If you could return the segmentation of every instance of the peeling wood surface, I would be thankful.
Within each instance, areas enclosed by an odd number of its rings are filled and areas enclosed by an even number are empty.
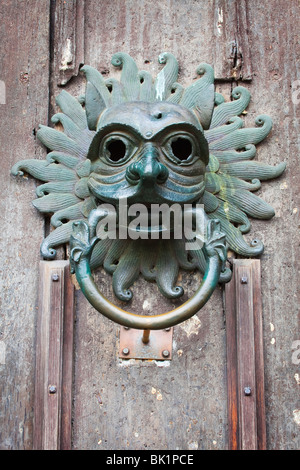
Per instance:
[[[215,53],[213,62],[214,66],[215,76],[217,80],[230,80],[230,79],[247,81],[252,79],[251,51],[249,41],[248,10],[248,0],[236,0],[232,1],[222,0],[215,0],[213,10],[215,15],[214,22],[214,31],[215,39],[213,48]]]
[[[258,147],[257,160],[275,164],[286,159],[289,167],[279,180],[263,185],[261,195],[276,209],[276,216],[270,221],[254,222],[248,239],[258,236],[267,246],[261,260],[262,280],[263,330],[265,357],[265,383],[268,449],[299,449],[299,366],[293,346],[299,339],[299,284],[297,274],[299,267],[299,104],[292,101],[293,82],[300,79],[298,66],[300,57],[298,37],[300,12],[299,1],[284,0],[227,2],[220,0],[169,0],[151,1],[127,0],[114,7],[107,1],[56,2],[56,6],[66,9],[51,13],[58,22],[49,37],[50,1],[2,2],[1,44],[2,54],[0,80],[5,80],[7,103],[1,106],[2,166],[1,179],[2,265],[0,352],[1,385],[2,389],[0,447],[6,449],[31,449],[33,444],[33,419],[36,310],[38,306],[38,283],[39,245],[43,238],[44,222],[31,205],[36,185],[31,179],[16,180],[8,175],[12,164],[23,158],[42,158],[46,152],[36,140],[35,131],[39,123],[48,124],[49,51],[51,46],[51,103],[63,87],[78,96],[84,89],[84,77],[76,76],[78,64],[82,61],[97,68],[107,77],[116,73],[110,62],[111,55],[119,50],[131,53],[138,65],[154,74],[160,69],[156,59],[162,51],[169,50],[179,59],[180,80],[185,86],[193,78],[200,61],[214,65],[217,77],[230,80],[218,84],[219,90],[229,99],[232,86],[232,69],[242,54],[243,62],[236,75],[237,83],[249,88],[252,97],[245,120],[248,126],[253,125],[256,116],[264,112],[274,118],[274,128],[267,141]],[[222,290],[218,288],[203,311],[188,324],[174,328],[173,359],[163,363],[120,360],[118,356],[119,327],[101,316],[90,307],[80,292],[76,291],[76,305],[73,449],[227,449],[226,342]],[[165,310],[169,303],[159,296],[154,285],[145,285],[139,280],[136,284],[132,311],[151,313]],[[76,65],[69,63],[64,77],[59,70],[63,50],[70,50]],[[198,276],[187,276],[182,279],[187,295],[191,295],[198,282]],[[238,42],[240,54],[227,55],[223,48],[232,40]],[[223,41],[215,35],[221,6],[223,13]],[[112,296],[108,282],[101,271],[97,277],[107,295]],[[64,48],[68,37],[73,37],[70,49]],[[81,16],[76,12],[79,4],[83,10]],[[251,76],[252,82],[244,81]]]
[[[59,0],[52,5],[53,25],[53,43],[54,47],[53,54],[53,72],[52,79],[60,86],[66,85],[72,77],[78,76],[80,66],[84,64],[84,1],[74,0],[69,1]]]

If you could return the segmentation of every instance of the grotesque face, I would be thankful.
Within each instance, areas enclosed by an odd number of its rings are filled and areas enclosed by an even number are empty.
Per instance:
[[[90,189],[98,201],[110,203],[117,206],[125,197],[129,204],[140,203],[147,205],[156,203],[181,204],[192,203],[199,200],[203,194],[205,186],[204,179],[205,169],[209,158],[208,147],[200,124],[193,112],[179,105],[165,102],[148,103],[144,102],[128,102],[105,110],[100,116],[97,125],[97,132],[90,147],[88,157],[92,162],[92,169],[88,183]]]
[[[55,258],[55,247],[69,242],[75,222],[83,227],[103,205],[112,204],[119,228],[133,225],[120,219],[122,201],[129,205],[142,204],[148,218],[150,205],[165,205],[168,209],[176,203],[182,214],[201,212],[196,203],[202,204],[203,219],[219,220],[229,248],[241,256],[252,257],[262,253],[263,244],[256,240],[250,246],[243,236],[251,227],[249,216],[261,219],[270,219],[274,214],[274,209],[252,192],[260,188],[260,182],[279,176],[286,166],[283,162],[274,168],[254,161],[255,145],[268,135],[272,127],[272,119],[262,114],[256,120],[257,127],[246,129],[240,116],[250,102],[250,91],[239,86],[232,91],[232,101],[226,103],[221,94],[215,93],[213,68],[206,64],[200,64],[195,73],[200,77],[185,88],[178,81],[178,62],[172,54],[164,53],[159,56],[159,62],[164,65],[154,80],[149,71],[139,71],[135,62],[128,54],[121,52],[113,55],[111,64],[121,69],[120,80],[112,78],[106,79],[95,69],[86,65],[81,68],[87,78],[85,95],[76,99],[63,90],[56,100],[61,111],[51,118],[54,123],[60,122],[63,132],[42,125],[36,136],[51,150],[45,161],[30,159],[16,163],[11,172],[20,176],[25,171],[43,182],[37,189],[37,198],[33,203],[38,210],[51,215],[52,230],[41,245],[42,256],[48,259]],[[136,226],[135,235],[144,233],[147,237],[108,238],[99,239],[91,255],[91,269],[101,266],[113,276],[112,281],[114,291],[119,300],[130,300],[132,294],[129,288],[140,274],[147,280],[156,282],[163,295],[170,298],[179,297],[184,290],[175,285],[179,269],[189,270],[196,268],[205,273],[207,261],[202,249],[186,247],[185,241],[191,238],[185,233],[177,239],[174,231],[167,240],[161,233],[163,224],[153,224],[148,232],[147,222]],[[193,204],[192,208],[183,208],[185,204]]]

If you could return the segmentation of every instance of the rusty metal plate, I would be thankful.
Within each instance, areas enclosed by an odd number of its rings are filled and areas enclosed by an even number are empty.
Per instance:
[[[172,360],[172,348],[173,328],[170,328],[162,330],[150,330],[149,340],[146,344],[143,340],[147,339],[147,334],[142,330],[133,329],[131,328],[121,327],[120,332],[120,344],[119,357],[123,359],[143,359],[168,360]]]

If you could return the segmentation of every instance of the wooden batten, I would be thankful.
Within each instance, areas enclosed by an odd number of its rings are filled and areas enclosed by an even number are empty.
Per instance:
[[[233,279],[226,285],[225,293],[227,344],[227,373],[228,395],[228,415],[229,449],[234,450],[266,450],[266,437],[264,391],[264,369],[262,323],[262,311],[260,277],[260,260],[233,260]]]
[[[66,450],[71,449],[71,417],[72,395],[73,347],[74,303],[74,289],[69,272],[69,263],[65,261],[40,261],[40,277],[39,310],[37,329],[36,362],[35,393],[34,422],[34,433],[33,448],[39,450]]]

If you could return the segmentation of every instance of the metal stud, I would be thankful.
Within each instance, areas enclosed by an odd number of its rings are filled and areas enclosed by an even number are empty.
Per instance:
[[[50,385],[48,388],[49,393],[51,394],[55,394],[57,391],[57,387],[54,385]]]

